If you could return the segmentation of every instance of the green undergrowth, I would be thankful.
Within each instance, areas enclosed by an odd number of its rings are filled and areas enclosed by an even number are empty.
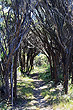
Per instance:
[[[25,77],[21,76],[19,78],[18,76],[17,85],[17,101],[15,102],[14,100],[14,107],[15,109],[13,110],[16,110],[15,105],[16,103],[16,106],[19,106],[17,107],[22,106],[22,104],[26,105],[25,104],[27,101],[28,103],[32,100],[34,99],[33,90],[35,88],[33,83],[33,79],[26,76]],[[9,109],[11,108],[9,104],[7,108],[7,103],[8,102],[4,101],[0,103],[0,110],[11,110]]]
[[[51,65],[49,65],[45,67],[39,66],[41,67],[34,67],[34,68],[31,72],[30,74],[33,74],[38,73],[39,75],[38,79],[41,79],[46,82],[50,81],[51,79],[50,66]]]
[[[39,79],[41,79],[47,83],[51,80],[51,76],[50,71],[47,71],[43,73],[39,73]]]
[[[47,67],[43,67],[45,68],[39,67],[34,66],[34,69],[29,73],[32,74],[39,73],[43,73],[49,68]]]
[[[59,83],[55,86],[53,81],[48,81],[50,80],[46,77],[49,77],[44,75],[48,73],[45,72],[45,73],[41,73],[38,75],[42,78],[42,80],[46,81],[47,83],[46,82],[44,86],[43,84],[41,91],[41,94],[46,102],[48,103],[46,104],[53,106],[53,110],[59,110],[57,109],[62,110],[73,110],[73,84],[72,86],[71,81],[69,81],[69,85],[68,89],[69,87],[68,93],[66,96],[63,89],[63,85],[60,83]],[[18,82],[18,95],[28,100],[28,103],[35,98],[34,97],[33,91],[35,87],[34,88],[34,84],[33,79],[26,76],[27,77],[22,77],[22,79],[21,77],[22,81]],[[40,76],[41,74],[44,76]],[[20,90],[20,95],[19,93]]]
[[[46,102],[47,101],[48,104],[53,106],[53,110],[73,110],[73,85],[71,84],[71,80],[69,80],[68,92],[67,96],[64,92],[64,91],[62,83],[59,82],[56,86],[53,81],[51,81],[50,67],[49,66],[45,68],[39,67],[35,68],[32,72],[31,74],[34,74],[38,72],[39,73],[39,77],[37,78],[41,79],[46,82],[47,87],[43,86],[42,88],[44,89],[41,89],[41,94],[44,98]],[[62,76],[59,76],[59,79],[62,79]]]
[[[60,83],[56,85],[58,86],[54,86],[54,85],[53,81],[51,81],[47,84],[47,88],[42,89],[41,91],[41,95],[44,97],[45,101],[47,101],[48,104],[53,106],[53,110],[73,110],[73,86],[70,82],[69,80],[69,87],[67,88],[69,88],[67,96],[64,92],[63,87],[64,86]]]
[[[10,110],[11,108],[11,106],[7,107],[7,106],[6,102],[2,102],[1,104],[0,102],[0,110]]]
[[[33,98],[33,89],[35,88],[33,84],[33,79],[30,78],[26,76],[26,77],[21,76],[21,79],[20,77],[21,80],[18,80],[17,86],[18,90],[18,96],[20,97],[27,98],[25,99]]]
[[[43,98],[47,103],[49,105],[53,107],[53,110],[73,110],[73,85],[71,84],[71,80],[69,80],[68,94],[66,96],[63,89],[63,85],[59,82],[56,86],[52,80],[51,82],[51,76],[49,66],[45,68],[39,67],[35,67],[34,70],[32,70],[30,74],[34,74],[36,73],[40,74],[38,76],[39,81],[41,79],[45,82],[47,82],[43,85],[41,86],[43,87],[40,86],[41,93],[39,94],[43,96]],[[33,91],[34,91],[35,87],[34,83],[34,79],[33,78],[29,76],[30,77],[26,76],[25,77],[21,75],[18,77],[17,84],[17,105],[20,106],[23,104],[24,104],[24,108],[25,108],[25,104],[23,103],[27,102],[27,104],[28,104],[35,99]],[[4,101],[3,103],[0,103],[0,110],[10,110],[7,107],[7,105]]]

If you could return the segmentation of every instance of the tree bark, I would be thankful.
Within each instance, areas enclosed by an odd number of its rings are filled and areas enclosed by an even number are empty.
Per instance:
[[[33,68],[33,59],[34,59],[32,55],[33,53],[31,51],[30,61],[31,71]]]
[[[64,84],[65,94],[69,93],[68,92],[68,74],[67,69],[64,65]]]
[[[71,83],[73,84],[73,70],[72,73],[72,79]]]
[[[19,54],[19,60],[21,68],[21,73],[23,73],[22,63],[21,52],[21,47],[20,45]]]
[[[12,60],[11,71],[11,103],[13,109],[13,58],[12,56]]]
[[[52,64],[51,60],[51,56],[48,57],[48,62],[50,63],[50,67],[51,77],[52,81],[54,79],[53,76]]]
[[[68,68],[67,63],[67,59],[65,54],[63,54],[63,70],[64,82],[64,86],[65,94],[69,93],[68,92]]]
[[[16,53],[14,57],[14,92],[15,102],[17,98],[17,62],[18,56],[18,52],[16,50]]]
[[[72,66],[72,79],[71,83],[73,84],[73,63]]]
[[[5,71],[5,85],[6,91],[6,95],[7,101],[9,98],[10,93],[9,88],[9,74],[6,68]]]
[[[25,72],[25,47],[23,50],[23,68]]]
[[[56,60],[55,55],[54,57],[54,70],[55,74],[54,72],[55,78],[55,84],[59,83],[58,82],[58,78],[57,71]]]
[[[53,77],[55,80],[55,84],[59,83],[58,82],[58,78],[57,71],[56,63],[56,60],[55,56],[52,57],[53,63]]]
[[[29,60],[29,56],[27,52],[27,59],[26,70],[27,74],[29,74],[29,66],[28,64]]]
[[[73,59],[72,59],[72,62],[71,62],[71,73],[72,73],[72,80],[71,80],[71,83],[73,84]],[[73,58],[73,57],[72,57]]]

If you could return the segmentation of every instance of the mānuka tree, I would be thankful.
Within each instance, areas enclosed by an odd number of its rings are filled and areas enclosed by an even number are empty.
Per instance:
[[[1,27],[0,50],[0,55],[1,53],[0,62],[0,69],[1,85],[4,86],[5,86],[5,94],[6,98],[10,100],[13,107],[13,96],[16,98],[14,98],[16,101],[17,97],[17,67],[20,66],[21,66],[21,71],[25,76],[25,74],[29,75],[30,72],[33,68],[33,61],[35,57],[39,52],[44,53],[47,57],[50,65],[51,79],[55,81],[55,84],[57,84],[59,80],[59,75],[62,74],[63,74],[63,79],[65,92],[67,95],[68,89],[68,80],[70,75],[72,79],[72,84],[73,82],[73,35],[72,37],[73,30],[72,25],[73,27],[72,21],[73,17],[72,16],[72,1],[62,0],[35,0],[34,2],[31,0],[7,0],[7,2],[3,0],[0,2],[1,6],[1,15],[2,19],[1,23]]]

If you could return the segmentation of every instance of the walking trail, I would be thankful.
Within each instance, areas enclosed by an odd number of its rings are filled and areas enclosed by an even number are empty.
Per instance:
[[[29,104],[27,108],[26,106],[26,110],[54,110],[51,108],[53,107],[49,105],[44,98],[45,97],[42,97],[41,93],[42,89],[44,89],[48,87],[46,86],[44,81],[40,80],[38,80],[38,73],[37,73],[33,75],[33,78],[32,76],[34,83],[33,81],[35,88],[33,91],[34,98]]]
[[[54,110],[52,109],[52,105],[50,105],[47,101],[41,94],[42,90],[46,89],[45,90],[47,89],[45,88],[48,88],[46,83],[45,82],[45,81],[38,79],[38,75],[40,74],[37,73],[32,75],[31,76],[32,80],[33,79],[34,88],[32,90],[34,99],[33,97],[32,100],[27,101],[29,100],[23,100],[21,105],[19,107],[19,104],[16,108],[15,106],[15,110]],[[50,88],[50,85],[49,86]],[[23,87],[24,87],[24,86],[23,85]],[[19,100],[20,100],[20,99],[19,98]]]

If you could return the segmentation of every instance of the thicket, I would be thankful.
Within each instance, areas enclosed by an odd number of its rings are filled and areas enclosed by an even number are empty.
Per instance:
[[[48,64],[49,66],[48,58],[43,54],[39,53],[34,59],[34,65],[39,67],[46,68],[47,68]]]
[[[41,52],[42,53],[46,55],[50,64],[50,66],[51,78],[54,79],[56,85],[59,81],[58,76],[63,73],[63,77],[62,77],[64,84],[65,93],[67,94],[68,90],[68,85],[69,75],[71,78],[73,84],[73,33],[73,27],[72,18],[73,20],[72,13],[73,15],[72,6],[72,0],[69,1],[65,0],[26,0],[1,0],[0,3],[0,14],[1,19],[0,24],[1,22],[0,29],[0,74],[1,84],[0,90],[2,94],[3,91],[7,100],[11,101],[13,107],[13,90],[14,92],[14,100],[16,100],[17,96],[17,67],[21,66],[21,73],[29,75],[33,67],[33,61],[36,55]]]

